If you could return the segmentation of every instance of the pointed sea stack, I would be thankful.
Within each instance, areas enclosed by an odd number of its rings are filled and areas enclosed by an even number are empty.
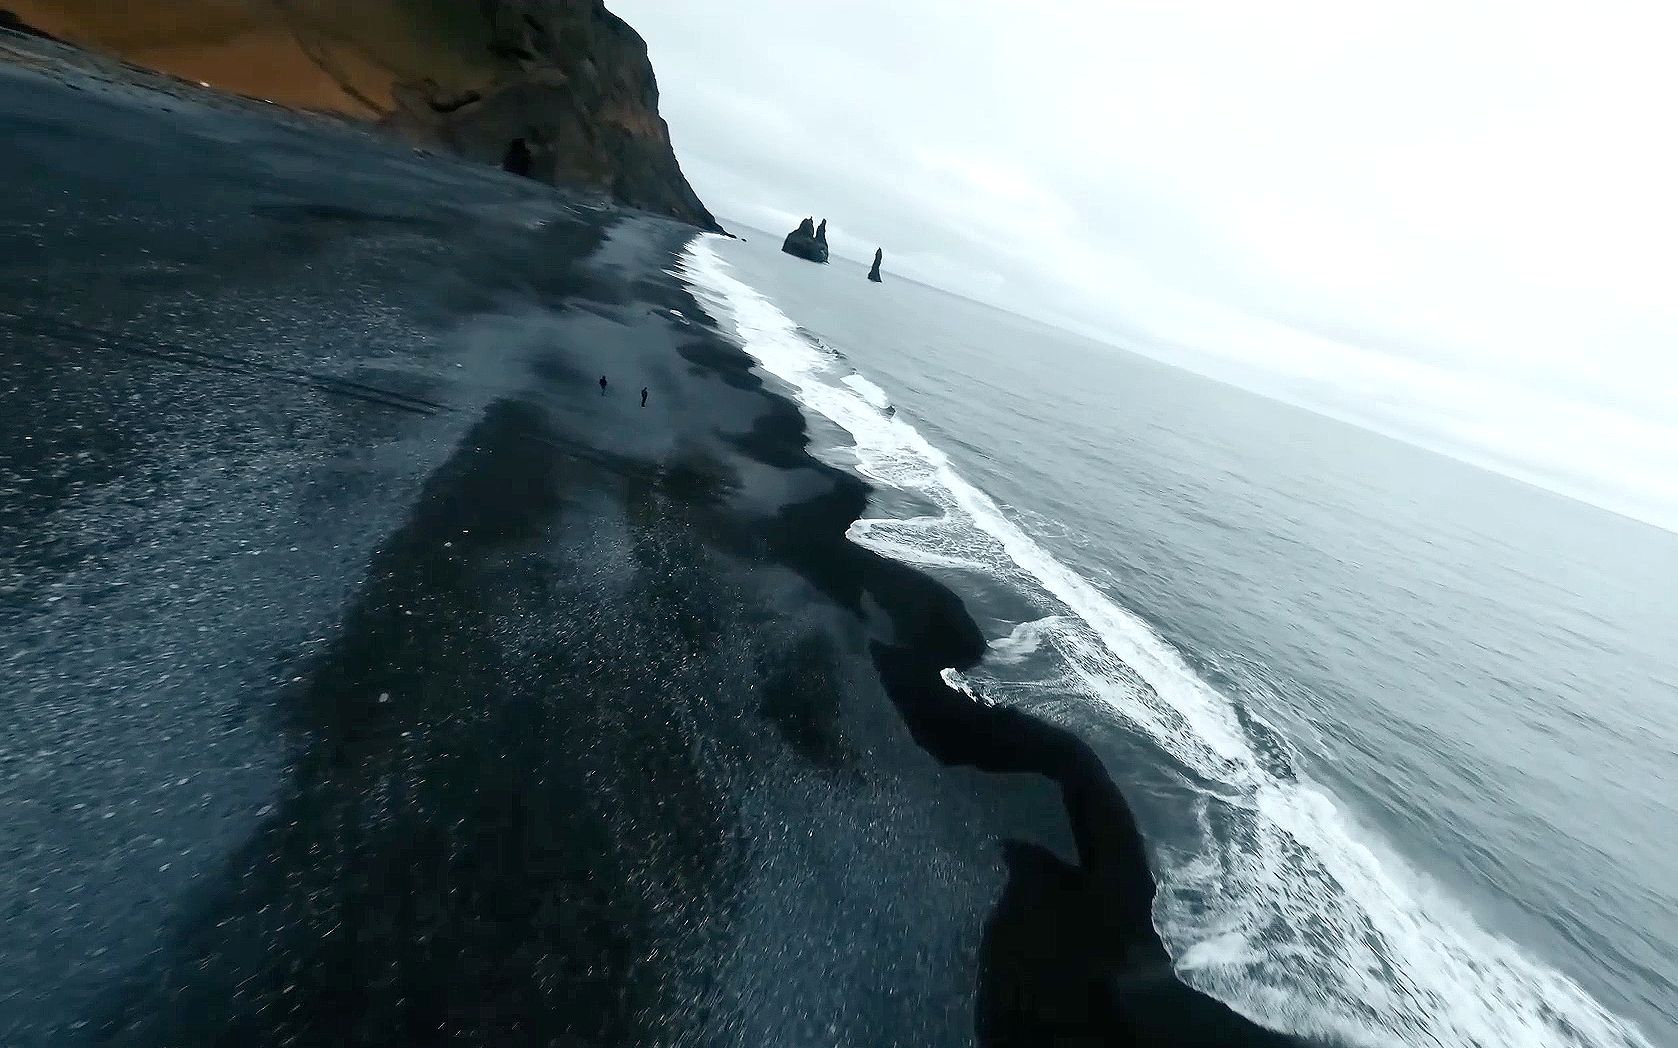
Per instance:
[[[826,238],[826,219],[817,228],[812,217],[802,221],[797,229],[788,234],[783,244],[783,252],[817,263],[827,263],[829,256],[829,250]]]
[[[883,249],[877,248],[871,269],[868,274],[867,279],[877,283],[882,282],[881,269],[883,258]]]

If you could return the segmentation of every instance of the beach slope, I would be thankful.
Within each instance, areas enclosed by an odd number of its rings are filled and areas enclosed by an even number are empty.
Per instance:
[[[938,677],[983,657],[984,641],[955,593],[844,539],[870,495],[860,478],[815,459],[806,422],[674,275],[694,230],[674,221],[601,207],[476,165],[424,157],[353,130],[313,127],[69,73],[0,67],[2,225],[20,246],[0,262],[0,485],[0,688],[8,723],[1,782],[0,1041],[15,1045],[544,1044],[1214,1045],[1282,1043],[1178,983],[1148,919],[1153,884],[1124,802],[1084,743],[1022,714],[977,705]]]

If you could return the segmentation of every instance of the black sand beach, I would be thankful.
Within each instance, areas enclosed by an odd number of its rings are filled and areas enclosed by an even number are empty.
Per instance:
[[[957,595],[844,539],[869,497],[862,480],[813,459],[802,415],[763,381],[670,272],[693,230],[662,218],[601,209],[492,171],[421,156],[363,134],[304,128],[123,87],[0,69],[6,253],[0,259],[0,698],[11,736],[1,749],[0,1042],[8,1044],[742,1044],[1222,1045],[1283,1043],[1177,982],[1149,920],[1152,882],[1126,807],[1092,751],[1070,734],[947,689],[938,671],[976,663],[985,645]]]

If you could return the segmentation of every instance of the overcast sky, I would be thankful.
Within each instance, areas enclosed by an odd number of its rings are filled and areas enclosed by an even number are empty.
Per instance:
[[[699,194],[721,218],[783,233],[806,214],[828,217],[836,251],[861,260],[883,245],[888,269],[1398,432],[1678,528],[1678,167],[1672,106],[1678,95],[1674,9],[1662,3],[1307,3],[934,0],[610,0],[648,40],[679,158]]]

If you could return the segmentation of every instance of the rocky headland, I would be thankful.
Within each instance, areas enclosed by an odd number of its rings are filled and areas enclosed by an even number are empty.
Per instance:
[[[158,5],[115,4],[105,0],[8,0],[0,26],[36,33],[116,56],[137,66],[283,106],[327,112],[388,128],[425,147],[449,151],[480,162],[512,167],[546,182],[592,189],[619,203],[674,217],[709,230],[721,229],[682,174],[658,106],[658,90],[644,40],[599,0],[355,0],[180,0]]]

